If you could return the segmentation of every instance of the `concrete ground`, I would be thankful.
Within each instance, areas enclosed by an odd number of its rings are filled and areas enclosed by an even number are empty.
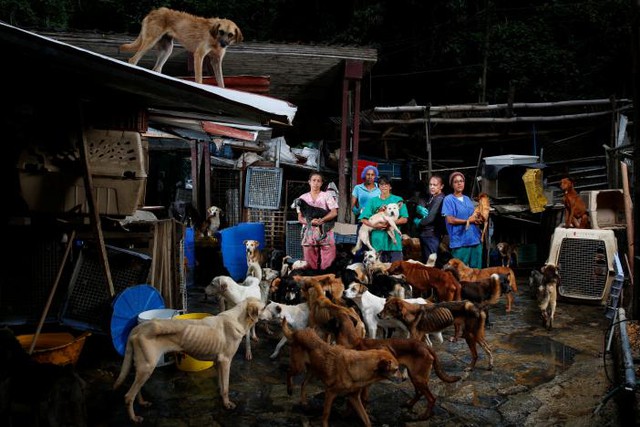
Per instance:
[[[400,383],[382,382],[371,386],[368,412],[375,426],[600,426],[637,425],[633,420],[625,421],[630,409],[620,412],[614,398],[602,404],[612,385],[608,379],[613,373],[611,356],[602,357],[608,324],[603,307],[559,302],[554,330],[542,329],[536,304],[523,280],[513,311],[506,314],[504,298],[491,309],[492,327],[486,332],[495,359],[493,371],[487,370],[487,360],[481,348],[477,368],[470,373],[463,370],[470,360],[470,353],[464,341],[452,343],[445,338],[452,333],[446,330],[444,342],[434,344],[445,372],[463,376],[459,382],[444,385],[433,373],[429,386],[437,399],[433,417],[427,421],[416,421],[416,417],[427,405],[422,399],[411,413],[400,405],[414,394],[410,381]],[[145,418],[143,426],[320,426],[323,397],[321,385],[313,379],[309,388],[310,403],[307,408],[299,405],[299,387],[295,388],[293,396],[286,395],[285,377],[288,364],[287,346],[274,362],[269,357],[280,335],[269,336],[259,330],[260,341],[253,344],[254,360],[245,362],[242,343],[231,365],[230,398],[238,404],[235,410],[224,410],[219,396],[215,368],[193,373],[180,371],[174,365],[157,368],[145,387],[145,398],[154,403],[149,409],[136,406],[137,413]],[[130,426],[123,402],[124,394],[131,383],[131,376],[120,390],[112,391],[111,387],[120,369],[121,357],[114,351],[106,337],[90,337],[78,367],[89,388],[88,411],[91,426]],[[204,300],[202,288],[190,288],[188,311],[217,313],[217,305]],[[361,425],[354,415],[345,414],[344,400],[338,399],[334,404],[331,420],[333,426]]]

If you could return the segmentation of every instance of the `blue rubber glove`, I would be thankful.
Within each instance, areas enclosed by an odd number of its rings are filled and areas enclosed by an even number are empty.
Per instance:
[[[420,227],[421,218],[416,217],[413,221],[416,227]]]
[[[359,208],[354,206],[352,209],[353,214],[358,218],[360,213],[360,209]]]
[[[429,211],[428,210],[428,209],[420,205],[418,205],[417,207],[416,205],[416,210],[417,214],[423,217],[423,218],[427,216]]]

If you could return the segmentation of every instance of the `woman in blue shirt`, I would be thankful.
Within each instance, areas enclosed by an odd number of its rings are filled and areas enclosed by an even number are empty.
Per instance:
[[[465,183],[465,177],[461,172],[455,171],[449,176],[449,183],[453,190],[453,193],[445,196],[442,208],[442,213],[445,217],[447,230],[450,238],[449,246],[453,257],[459,259],[471,268],[482,268],[482,252],[481,233],[479,228],[475,224],[482,223],[473,214],[475,207],[471,199],[463,194]],[[466,228],[467,220],[471,225]]]

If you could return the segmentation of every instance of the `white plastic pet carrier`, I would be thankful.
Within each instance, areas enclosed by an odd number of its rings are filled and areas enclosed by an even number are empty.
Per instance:
[[[583,229],[565,228],[559,227],[555,229],[547,262],[558,266],[561,278],[558,292],[561,297],[569,299],[597,302],[605,305],[608,299],[611,286],[616,274],[615,265],[615,255],[617,251],[617,242],[613,230]]]

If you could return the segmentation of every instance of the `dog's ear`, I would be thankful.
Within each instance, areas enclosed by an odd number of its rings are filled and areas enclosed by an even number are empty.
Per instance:
[[[249,241],[250,240],[244,240],[243,242],[243,246],[244,244],[246,246]]]
[[[243,40],[243,35],[240,29],[236,26],[235,33],[235,42],[238,43],[242,42]]]
[[[219,35],[220,23],[217,19],[216,21],[211,27],[209,31],[210,35],[215,39],[218,40]]]
[[[251,320],[251,324],[257,322],[261,309],[261,304],[256,301],[257,302],[250,302],[247,307],[247,317]]]

